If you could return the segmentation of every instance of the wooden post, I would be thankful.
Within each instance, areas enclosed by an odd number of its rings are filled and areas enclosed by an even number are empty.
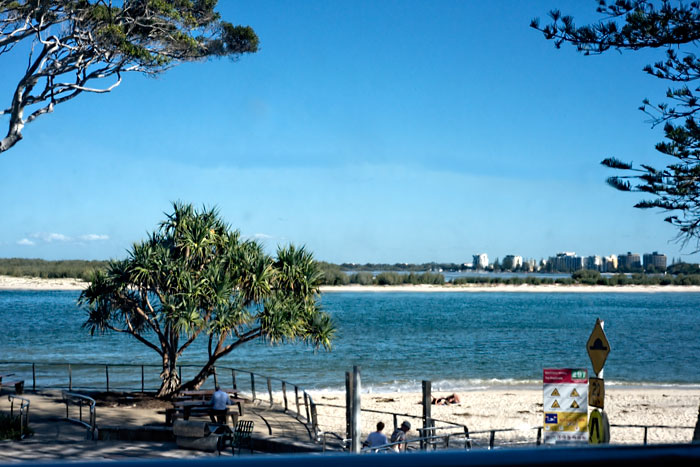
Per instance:
[[[431,381],[423,380],[422,383],[422,394],[423,416],[423,428],[422,437],[428,437],[434,435],[432,428],[431,407],[432,398],[431,397]],[[428,449],[429,443],[421,439],[420,444],[421,449]]]
[[[361,449],[361,435],[362,437],[361,428],[361,381],[360,366],[353,366],[353,388],[352,421],[352,453],[359,453]]]
[[[141,365],[141,393],[144,393],[145,391],[144,365]]]
[[[271,381],[270,377],[267,377],[267,386],[269,395],[270,407],[274,406],[273,405],[273,397]]]
[[[68,364],[68,368],[69,384],[69,391],[72,391],[72,373],[71,366],[72,365]]]
[[[284,410],[285,414],[288,410],[288,404],[286,388],[286,382],[284,381],[282,381],[282,388],[283,398]]]
[[[294,388],[295,393],[295,397],[297,413],[297,417],[299,417],[301,416],[300,407],[298,390],[298,386],[295,385]]]
[[[346,439],[352,439],[352,405],[353,401],[352,390],[352,374],[346,371],[345,375],[346,395]]]
[[[312,400],[311,405],[311,419],[313,435],[313,440],[317,442],[319,435],[319,429],[317,411],[316,405]]]
[[[216,367],[214,365],[213,370],[214,386],[218,386],[218,382],[217,377]]]
[[[32,379],[33,385],[32,383],[32,388],[35,393],[36,390],[36,378],[35,367],[35,363],[32,363]]]
[[[252,400],[255,401],[256,397],[255,384],[255,380],[254,373],[251,372],[251,384]]]
[[[237,392],[236,376],[235,370],[233,369],[231,369],[232,385],[233,390]]]
[[[310,413],[309,406],[308,395],[304,390],[303,394],[305,407],[306,414],[306,418],[307,422],[310,421]]]
[[[109,392],[109,376],[108,365],[105,365],[106,383],[106,392]]]

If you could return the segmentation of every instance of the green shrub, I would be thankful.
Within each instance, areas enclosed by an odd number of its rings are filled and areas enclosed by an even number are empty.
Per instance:
[[[22,433],[20,416],[12,416],[0,413],[0,440],[18,440],[22,439],[22,435],[29,436],[33,435],[33,431],[27,426]]]

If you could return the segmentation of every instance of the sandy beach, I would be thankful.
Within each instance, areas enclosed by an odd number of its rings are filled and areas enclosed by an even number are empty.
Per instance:
[[[537,432],[534,428],[543,424],[542,389],[516,389],[506,388],[463,392],[459,393],[462,402],[454,405],[431,406],[433,419],[466,425],[478,447],[488,445],[489,433],[482,432],[494,429],[513,428],[520,431],[496,433],[496,444],[535,443]],[[661,425],[686,428],[649,428],[648,443],[687,443],[691,441],[700,403],[700,389],[656,388],[631,387],[606,389],[606,409],[611,425]],[[407,419],[413,426],[408,437],[418,437],[417,427],[422,427],[421,393],[371,393],[362,395],[362,409],[366,409],[406,414],[415,414],[415,418],[398,416],[398,424]],[[320,393],[312,396],[319,407],[319,421],[323,430],[344,434],[345,418],[344,411],[345,393]],[[613,426],[611,430],[611,444],[642,444],[644,437],[644,429]],[[362,412],[363,436],[374,430],[377,422],[382,420],[386,425],[387,436],[391,434],[393,423],[392,415]],[[433,395],[444,396],[451,394],[434,391]],[[445,425],[438,422],[437,426]]]
[[[700,286],[614,286],[562,285],[558,284],[548,285],[532,285],[528,284],[516,285],[507,285],[503,284],[487,285],[468,284],[464,285],[426,285],[372,286],[355,285],[337,286],[321,286],[321,293],[348,292],[488,292],[579,293],[591,293],[596,292],[611,293],[624,293],[689,292],[700,293]],[[81,280],[70,278],[48,279],[25,277],[0,276],[0,290],[82,290],[89,284]]]
[[[87,287],[88,283],[78,279],[70,278],[48,279],[27,277],[17,277],[0,275],[0,290],[82,290]]]

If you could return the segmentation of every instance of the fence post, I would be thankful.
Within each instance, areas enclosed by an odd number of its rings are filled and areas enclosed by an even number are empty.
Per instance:
[[[72,372],[70,362],[68,365],[69,387],[69,391],[72,391]]]
[[[232,385],[233,390],[236,391],[237,391],[236,377],[235,370],[233,369],[231,369]]]
[[[105,365],[106,383],[106,392],[109,392],[109,376],[108,365]]]
[[[286,382],[282,380],[283,403],[284,405],[284,412],[286,413],[288,410],[288,404],[286,388]]]
[[[300,417],[301,415],[300,410],[299,397],[298,390],[298,386],[295,385],[294,387],[295,393],[295,397],[297,412],[297,417]]]
[[[422,394],[423,416],[423,437],[434,435],[431,429],[432,424],[431,413],[431,381],[423,380],[422,383]],[[429,443],[424,440],[420,440],[420,448],[427,450]]]
[[[141,392],[143,393],[145,392],[144,387],[144,365],[141,365]]]
[[[216,367],[214,365],[213,370],[214,386],[218,386],[218,382],[217,375]]]
[[[256,399],[255,382],[255,380],[254,373],[251,372],[251,385],[252,399],[253,403]]]
[[[269,377],[267,377],[267,385],[269,396],[270,403],[270,407],[274,406],[273,405],[273,396],[271,382],[271,378]]]
[[[393,414],[393,422],[394,432],[398,427],[398,418],[397,414]]]
[[[313,441],[318,441],[319,437],[319,429],[317,411],[316,404],[311,401],[311,417],[313,436]]]
[[[538,427],[537,432],[537,438],[536,445],[539,446],[541,445],[542,431],[542,427]]]
[[[495,441],[495,430],[491,430],[490,433],[489,450],[493,449]]]
[[[644,428],[644,440],[643,444],[646,445],[647,445],[647,441],[648,441],[647,437],[648,433],[648,428],[646,425]]]
[[[352,392],[352,378],[350,372],[346,371],[345,374],[346,396],[346,439],[351,439],[352,435],[352,403],[353,399]]]
[[[180,384],[182,383],[182,366],[180,365],[178,365],[178,373]]]
[[[352,414],[353,418],[352,427],[352,452],[359,453],[361,448],[361,390],[361,381],[360,366],[353,366],[353,399]]]
[[[310,415],[309,406],[308,395],[304,390],[303,395],[304,400],[306,415],[306,419],[308,423],[310,420]]]
[[[36,378],[35,367],[35,363],[32,363],[32,388],[35,393],[36,390]]]

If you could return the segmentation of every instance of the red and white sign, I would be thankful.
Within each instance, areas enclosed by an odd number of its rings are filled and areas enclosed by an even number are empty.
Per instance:
[[[544,441],[551,444],[558,442],[588,442],[587,423],[588,383],[588,373],[586,369],[544,369],[543,374]]]

